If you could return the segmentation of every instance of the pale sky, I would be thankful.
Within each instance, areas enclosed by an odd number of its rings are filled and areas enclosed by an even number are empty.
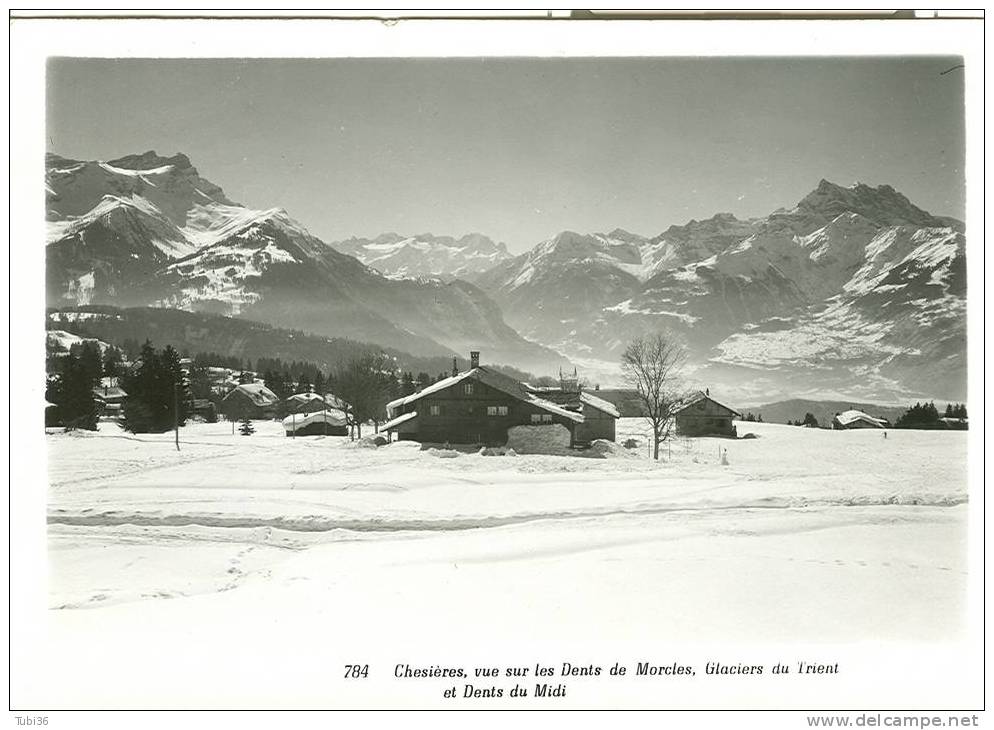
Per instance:
[[[251,207],[282,207],[324,241],[389,232],[446,234],[485,233],[518,253],[563,230],[606,232],[618,227],[651,237],[669,226],[727,211],[746,218],[791,206],[825,178],[837,183],[890,184],[931,213],[964,217],[964,122],[963,79],[958,58],[765,59],[196,60],[54,59],[49,62],[47,149],[70,158],[105,160],[153,149],[164,156],[185,152],[204,177],[221,186],[230,198]]]

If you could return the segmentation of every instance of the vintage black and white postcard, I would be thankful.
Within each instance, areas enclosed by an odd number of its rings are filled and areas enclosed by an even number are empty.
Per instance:
[[[484,21],[44,19],[13,22],[11,348],[17,355],[11,395],[12,708],[36,723],[57,709],[796,709],[821,722],[853,710],[964,718],[983,706],[982,271],[982,21]]]

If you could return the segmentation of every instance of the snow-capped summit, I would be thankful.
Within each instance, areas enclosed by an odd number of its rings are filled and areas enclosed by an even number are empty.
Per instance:
[[[954,223],[952,219],[935,217],[915,206],[902,194],[889,185],[872,186],[857,182],[846,188],[822,179],[816,189],[803,198],[788,215],[810,217],[814,223],[823,225],[844,213],[857,213],[876,224],[882,226],[909,225],[932,227],[946,227]]]
[[[471,233],[458,238],[447,236],[437,236],[427,233],[410,236],[405,236],[394,233],[385,233],[373,239],[352,238],[330,244],[337,250],[355,257],[387,276],[394,278],[440,277],[446,279],[465,277],[484,271],[510,257],[505,245],[479,233]]]
[[[193,168],[188,156],[178,153],[170,157],[159,156],[153,149],[140,154],[127,155],[112,161],[107,164],[116,168],[138,171],[145,171],[169,167],[183,169]]]
[[[845,187],[824,180],[793,207],[779,209],[764,218],[743,221],[728,212],[670,227],[654,238],[640,240],[619,230],[606,235],[566,231],[477,277],[476,282],[500,303],[510,324],[530,338],[553,344],[567,355],[613,361],[633,337],[648,331],[667,331],[687,342],[698,364],[711,363],[716,379],[735,373],[745,381],[761,367],[767,380],[851,378],[859,372],[865,388],[892,396],[903,388],[919,387],[923,393],[941,372],[944,392],[959,398],[965,360],[965,241],[962,222],[923,211],[888,184],[874,187],[860,183]]]
[[[47,213],[48,220],[64,220],[86,214],[107,195],[122,197],[140,196],[154,205],[178,227],[196,226],[196,221],[211,217],[210,211],[218,206],[238,206],[228,199],[220,187],[201,177],[188,158],[180,153],[167,157],[149,151],[108,161],[78,161],[51,154],[46,155]]]
[[[183,153],[165,156],[149,151],[106,161],[79,161],[52,154],[46,156],[49,232],[46,250],[47,301],[52,307],[73,304],[109,304],[121,306],[157,306],[241,316],[312,333],[376,343],[420,355],[456,355],[475,347],[501,353],[507,362],[525,368],[562,362],[557,354],[523,339],[506,324],[497,306],[477,288],[465,282],[446,283],[433,275],[446,269],[456,276],[473,267],[486,268],[507,255],[505,247],[478,233],[459,238],[420,236],[410,240],[394,235],[376,240],[371,250],[409,249],[411,267],[420,266],[417,280],[393,280],[319,240],[282,208],[249,209],[228,199],[220,187],[203,178]]]

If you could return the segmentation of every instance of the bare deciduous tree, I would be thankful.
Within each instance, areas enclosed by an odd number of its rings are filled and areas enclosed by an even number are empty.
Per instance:
[[[334,373],[333,382],[336,394],[347,403],[346,418],[351,431],[361,439],[361,425],[370,420],[378,423],[387,403],[391,397],[391,387],[395,380],[392,374],[390,361],[384,354],[365,354],[357,358],[353,358]]]
[[[627,382],[635,388],[647,420],[652,428],[654,445],[653,458],[659,460],[659,445],[669,437],[673,424],[673,411],[681,399],[677,389],[679,373],[686,359],[685,349],[674,340],[661,333],[637,337],[629,344],[622,356],[622,369]]]

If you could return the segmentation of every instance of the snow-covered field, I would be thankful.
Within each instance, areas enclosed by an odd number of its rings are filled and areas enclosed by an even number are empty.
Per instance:
[[[51,623],[70,646],[83,653],[142,643],[167,651],[178,642],[217,644],[244,638],[288,652],[316,641],[348,646],[375,626],[375,643],[402,646],[436,637],[470,646],[484,626],[489,640],[544,641],[586,636],[600,641],[763,642],[947,641],[960,639],[965,631],[967,486],[965,432],[812,430],[771,424],[738,423],[739,434],[754,432],[758,439],[673,441],[658,464],[648,459],[642,421],[622,418],[617,443],[637,437],[640,448],[601,459],[554,456],[441,455],[408,442],[367,449],[340,437],[286,438],[279,424],[257,422],[255,436],[232,435],[230,423],[183,427],[179,453],[170,434],[133,436],[105,423],[98,433],[49,434],[49,554]]]

